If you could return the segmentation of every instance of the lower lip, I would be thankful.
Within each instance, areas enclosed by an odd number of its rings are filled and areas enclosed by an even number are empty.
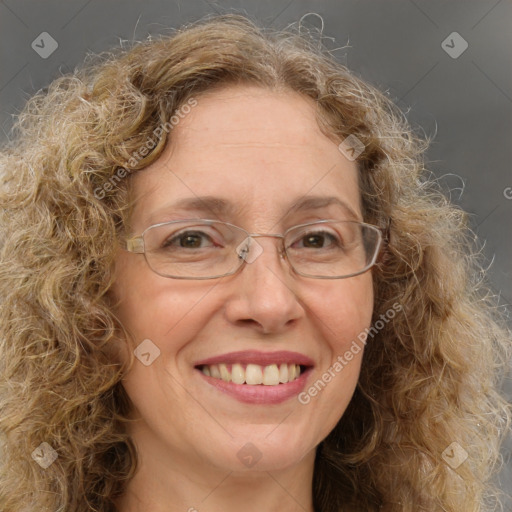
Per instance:
[[[239,401],[245,403],[266,405],[267,404],[279,404],[301,393],[305,386],[308,377],[312,369],[309,366],[298,378],[291,382],[277,385],[257,385],[237,384],[220,379],[205,375],[201,370],[197,370],[206,382],[221,391],[233,397]]]

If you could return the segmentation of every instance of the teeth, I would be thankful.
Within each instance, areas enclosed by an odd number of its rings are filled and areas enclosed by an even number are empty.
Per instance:
[[[263,384],[266,385],[275,385],[279,384],[279,370],[277,364],[272,364],[274,365],[267,366],[264,368],[263,375]]]
[[[295,379],[296,375],[296,365],[290,364],[292,365],[288,365],[288,375],[289,381],[291,381]]]
[[[286,364],[282,364],[280,365],[279,374],[279,382],[282,383],[287,383],[288,381],[288,365]]]
[[[203,365],[201,370],[205,375],[220,379],[237,384],[258,385],[262,385],[272,386],[293,381],[299,377],[301,372],[299,365],[291,364],[274,364],[263,366],[248,363],[244,369],[244,365],[237,363],[231,365],[231,369],[226,363],[211,365]]]
[[[245,373],[245,383],[252,385],[257,385],[262,384],[263,380],[263,374],[262,367],[258,365],[252,364],[248,364]]]
[[[221,379],[227,382],[231,381],[231,377],[226,365],[224,364],[219,364],[219,367]]]
[[[210,373],[212,377],[221,379],[221,375],[220,372],[218,365],[212,365],[208,367],[206,367],[210,369]],[[203,368],[205,368],[204,365]]]
[[[232,365],[231,378],[232,382],[236,383],[237,384],[244,384],[245,382],[245,372],[241,364],[234,364]]]

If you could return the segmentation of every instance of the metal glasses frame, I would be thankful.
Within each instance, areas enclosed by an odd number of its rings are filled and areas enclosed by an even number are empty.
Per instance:
[[[212,276],[200,277],[175,276],[159,273],[152,267],[148,260],[145,250],[145,244],[144,237],[145,233],[152,229],[160,226],[183,222],[201,222],[207,224],[222,224],[233,228],[246,234],[246,238],[270,237],[279,238],[283,241],[279,253],[283,258],[287,260],[288,264],[293,271],[300,276],[318,279],[342,279],[357,276],[367,271],[375,265],[379,254],[382,248],[383,242],[387,240],[387,236],[380,227],[363,222],[349,220],[345,221],[337,219],[324,219],[307,223],[296,225],[289,228],[283,233],[251,233],[243,228],[227,222],[212,219],[192,218],[190,219],[179,219],[155,224],[148,227],[140,234],[126,239],[124,249],[131,253],[144,254],[147,263],[151,270],[157,274],[163,277],[175,279],[200,280],[213,279],[234,275],[242,269],[247,260],[239,255],[240,263],[238,267],[234,270],[226,273]],[[304,273],[297,270],[289,260],[284,242],[285,237],[289,232],[298,228],[314,225],[319,225],[333,222],[352,222],[370,228],[378,233],[378,238],[372,259],[362,270],[345,276],[318,276]]]

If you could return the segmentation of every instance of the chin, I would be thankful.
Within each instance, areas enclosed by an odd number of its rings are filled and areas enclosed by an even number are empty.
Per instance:
[[[238,472],[257,471],[277,471],[287,469],[296,465],[309,454],[314,453],[316,446],[311,444],[307,446],[299,442],[291,443],[288,435],[288,441],[277,435],[271,440],[272,433],[269,437],[269,429],[265,429],[265,433],[260,435],[237,436],[230,440],[229,446],[224,446],[220,452],[213,455],[211,449],[206,456],[215,465],[226,471]]]

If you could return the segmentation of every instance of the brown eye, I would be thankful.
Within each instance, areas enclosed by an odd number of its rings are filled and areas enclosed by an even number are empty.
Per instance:
[[[205,233],[200,231],[186,231],[166,240],[163,245],[163,248],[181,248],[194,249],[215,246],[211,237]]]
[[[342,245],[337,237],[332,234],[325,231],[318,231],[305,234],[296,242],[292,244],[292,248],[306,248],[319,249],[332,248],[332,246],[338,247]]]

